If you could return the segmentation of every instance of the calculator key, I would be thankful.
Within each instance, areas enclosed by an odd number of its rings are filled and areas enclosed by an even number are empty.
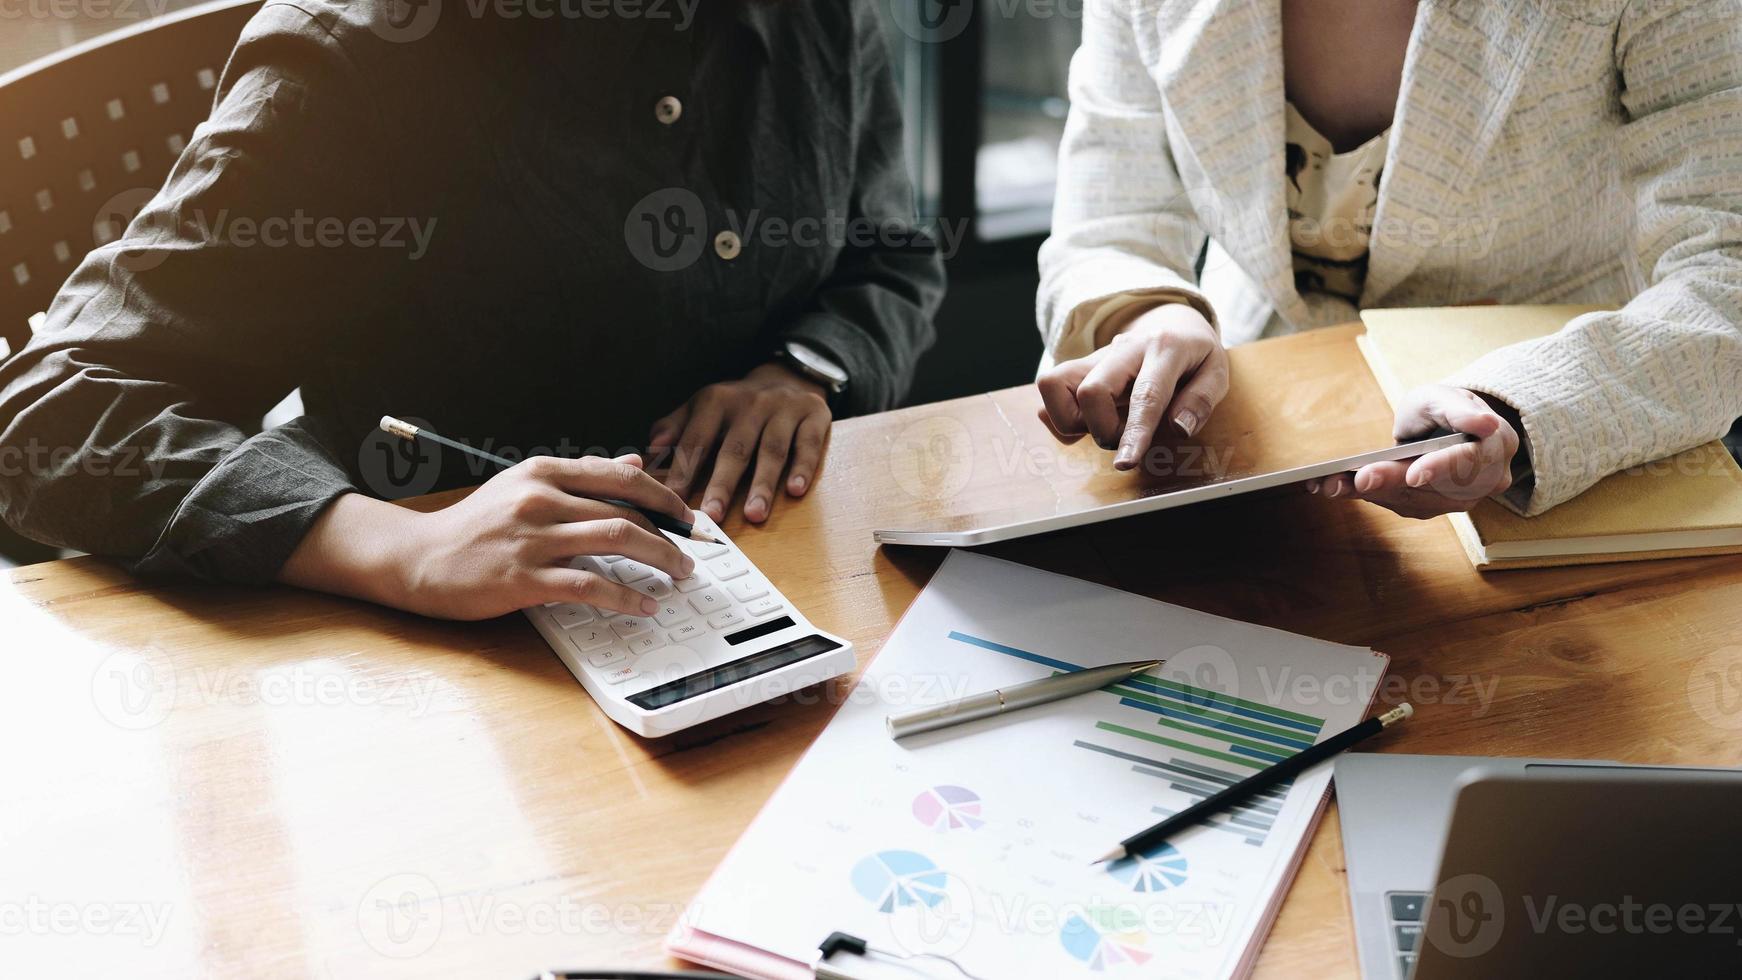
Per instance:
[[[639,676],[640,672],[637,668],[629,664],[603,670],[598,675],[599,679],[609,685],[615,685]]]
[[[665,640],[656,633],[647,633],[635,637],[627,641],[627,646],[630,653],[637,657],[665,646]]]
[[[746,622],[745,618],[734,609],[727,609],[707,617],[708,625],[716,630],[723,630]]]
[[[750,602],[745,605],[745,610],[751,617],[761,617],[780,610],[784,608],[782,603],[771,597],[763,597]]]
[[[654,574],[655,570],[648,566],[636,561],[626,559],[611,566],[611,573],[619,581],[626,584],[631,584]]]
[[[1400,954],[1398,961],[1400,977],[1408,977],[1412,971],[1416,958],[1415,953]]]
[[[1422,893],[1388,893],[1389,908],[1392,920],[1396,922],[1419,922],[1422,918],[1422,910],[1426,895]]]
[[[564,629],[571,629],[594,622],[596,618],[595,612],[589,606],[577,604],[567,604],[558,606],[552,610],[552,615],[555,622]]]
[[[709,615],[730,605],[725,596],[715,589],[706,589],[690,595],[689,602],[696,611],[704,615]]]
[[[668,602],[662,604],[653,617],[661,627],[671,627],[689,620],[690,616],[687,610],[677,602]]]
[[[663,599],[671,594],[672,587],[663,575],[655,575],[636,584],[635,589],[656,599]]]
[[[623,615],[615,617],[611,622],[611,628],[617,635],[626,639],[641,633],[647,632],[651,627],[647,619],[640,617]]]
[[[601,624],[594,624],[567,631],[566,635],[570,643],[581,653],[587,653],[610,644],[617,638]]]
[[[671,641],[675,643],[683,643],[707,635],[699,624],[691,622],[674,629],[668,634]]]
[[[1394,938],[1395,948],[1402,952],[1414,952],[1418,943],[1422,928],[1419,924],[1394,925]]]
[[[603,649],[588,655],[588,663],[595,667],[603,668],[618,664],[625,664],[630,658],[624,648],[615,646]]]
[[[675,580],[674,585],[680,593],[690,593],[706,587],[712,584],[712,580],[707,575],[693,574],[687,578]]]
[[[602,561],[608,564],[613,564],[627,559],[623,556],[619,555],[610,555],[608,556],[600,556]]]
[[[748,578],[729,583],[729,592],[740,602],[749,602],[767,595],[768,589],[765,584],[755,578]]]
[[[696,541],[689,542],[690,550],[698,557],[705,560],[715,558],[726,553],[730,550],[726,545]]]
[[[749,565],[743,557],[735,555],[728,555],[709,562],[709,567],[712,573],[720,579],[724,580],[736,578],[747,573]]]

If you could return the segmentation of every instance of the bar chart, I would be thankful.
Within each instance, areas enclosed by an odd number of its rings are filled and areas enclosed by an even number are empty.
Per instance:
[[[1074,740],[1073,747],[1127,764],[1131,771],[1159,780],[1167,792],[1163,803],[1152,807],[1156,815],[1169,816],[1314,743],[1324,726],[1324,719],[1145,673],[1098,692],[1108,701],[1106,715],[1094,722],[1093,730]],[[1255,847],[1263,846],[1292,784],[1289,780],[1203,823]],[[949,639],[1065,672],[1083,669],[1079,665],[953,630]]]

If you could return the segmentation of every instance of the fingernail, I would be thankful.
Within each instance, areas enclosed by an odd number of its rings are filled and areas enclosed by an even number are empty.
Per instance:
[[[1128,444],[1120,447],[1114,462],[1115,467],[1119,469],[1129,469],[1134,463],[1136,454],[1134,448]]]
[[[704,502],[703,509],[708,514],[710,518],[716,521],[722,520],[724,515],[724,504],[720,501],[716,499],[710,499]]]
[[[653,615],[658,609],[657,603],[652,598],[645,598],[641,600],[639,608],[643,615]]]
[[[1183,410],[1175,416],[1174,425],[1185,437],[1190,437],[1198,428],[1200,421],[1196,414],[1189,410]]]
[[[1320,489],[1319,485],[1316,483],[1308,483],[1307,488],[1308,492],[1315,495],[1319,493]]]
[[[695,560],[686,555],[681,566],[685,578],[690,577],[694,573],[696,565]]]
[[[804,493],[807,483],[805,477],[801,476],[793,476],[789,481],[789,492],[796,494]]]
[[[760,496],[750,498],[745,507],[745,516],[752,521],[759,521],[767,517],[768,507],[768,502]]]
[[[1426,485],[1431,479],[1431,473],[1425,470],[1413,471],[1406,474],[1406,481],[1411,487],[1418,488]]]

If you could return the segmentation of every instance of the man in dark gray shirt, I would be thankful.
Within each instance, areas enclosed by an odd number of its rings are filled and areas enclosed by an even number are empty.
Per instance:
[[[886,46],[870,0],[704,0],[687,4],[272,0],[246,29],[220,84],[215,112],[124,238],[91,254],[67,282],[37,337],[0,369],[0,443],[55,462],[0,479],[0,506],[15,529],[39,539],[119,558],[141,571],[237,582],[289,581],[437,615],[473,617],[574,597],[636,611],[647,597],[565,567],[574,554],[626,553],[679,573],[687,559],[636,515],[583,497],[623,498],[685,517],[688,493],[718,519],[747,478],[746,517],[765,520],[780,491],[801,495],[813,483],[832,416],[890,408],[906,389],[943,285],[937,244],[916,227]],[[505,456],[554,456],[495,475],[458,454],[405,456],[372,429],[382,414],[407,417]],[[415,515],[377,500],[487,480],[469,500],[437,515]],[[262,413],[300,387],[306,415],[260,432]],[[642,471],[646,449],[674,460],[664,487]]]

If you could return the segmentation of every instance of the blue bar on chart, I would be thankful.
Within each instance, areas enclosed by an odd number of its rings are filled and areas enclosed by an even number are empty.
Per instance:
[[[1132,772],[1160,780],[1178,797],[1178,806],[1155,806],[1153,812],[1166,816],[1179,811],[1313,744],[1324,726],[1324,719],[1150,675],[1141,675],[1104,689],[1109,698],[1107,715],[1095,722],[1092,737],[1073,740],[1074,747],[1128,763]],[[1264,791],[1207,825],[1262,847],[1293,780]],[[1083,666],[952,630],[950,639],[1063,672],[1082,670]]]

